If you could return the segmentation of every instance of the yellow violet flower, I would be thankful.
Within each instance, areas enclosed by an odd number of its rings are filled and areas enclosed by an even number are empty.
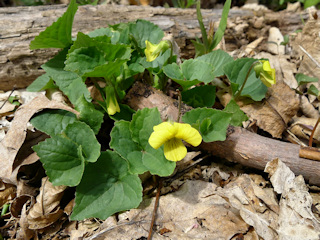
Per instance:
[[[160,54],[160,53],[165,51],[166,50],[170,47],[168,42],[165,40],[162,41],[158,44],[153,44],[147,40],[145,42],[146,46],[145,53],[147,61],[147,62],[151,62],[155,60]]]
[[[201,144],[202,138],[199,132],[189,124],[178,123],[174,122],[173,124],[169,122],[164,122],[153,127],[154,132],[150,135],[149,140],[149,144],[155,149],[157,149],[164,145],[164,154],[166,158],[171,161],[179,161],[183,159],[187,154],[187,150],[182,141],[183,140],[192,145],[196,147]]]
[[[106,90],[106,97],[107,111],[109,115],[113,115],[117,112],[120,112],[120,107],[119,107],[115,92],[115,90],[113,86],[107,86],[105,92]]]
[[[269,61],[265,60],[261,60],[254,68],[257,77],[260,77],[260,79],[264,85],[268,86],[266,87],[271,87],[272,85],[276,83],[275,70],[276,69],[271,68],[270,63]]]

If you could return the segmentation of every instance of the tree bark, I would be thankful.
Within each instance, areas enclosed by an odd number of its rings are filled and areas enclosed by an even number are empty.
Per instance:
[[[274,139],[261,136],[239,127],[235,127],[229,126],[227,134],[227,139],[224,141],[219,141],[207,143],[203,142],[199,147],[199,149],[210,152],[211,154],[233,162],[241,163],[242,165],[258,169],[263,170],[268,162],[277,158],[283,162],[297,175],[303,175],[306,180],[311,184],[320,186],[320,161],[316,161],[299,157],[300,146],[291,143],[283,142]],[[129,106],[136,110],[145,108],[146,107],[156,107],[159,109],[162,119],[166,120],[170,118],[176,121],[178,113],[178,105],[177,101],[165,95],[161,92],[151,87],[146,86],[137,81],[127,95],[125,101]],[[182,113],[191,109],[191,108],[183,104],[182,109]]]
[[[55,55],[58,50],[56,49],[29,50],[30,41],[65,12],[67,7],[64,5],[53,5],[51,6],[0,8],[0,89],[6,91],[14,88],[25,88],[37,77],[43,73],[40,66]],[[146,19],[158,25],[165,31],[173,34],[182,51],[181,58],[188,58],[194,55],[194,50],[189,41],[197,36],[201,37],[199,29],[195,9],[158,8],[137,6],[119,6],[101,5],[95,6],[87,5],[85,6],[80,6],[74,20],[73,33],[74,37],[78,31],[86,33],[98,28],[105,27],[109,24],[132,21],[139,19]],[[239,49],[245,44],[262,35],[267,38],[267,31],[270,26],[278,26],[281,30],[283,34],[294,31],[302,27],[301,17],[307,20],[307,14],[292,13],[288,12],[274,13],[270,11],[264,12],[255,12],[250,10],[232,9],[229,14],[229,23],[233,23],[227,29],[225,36],[227,50]],[[205,26],[208,26],[210,21],[218,22],[221,16],[222,10],[202,10]],[[256,23],[259,16],[263,16],[263,25],[258,27]]]

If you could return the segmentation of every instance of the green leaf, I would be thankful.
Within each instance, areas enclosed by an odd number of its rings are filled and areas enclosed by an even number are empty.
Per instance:
[[[82,122],[75,122],[73,123],[68,125],[63,133],[63,135],[74,142],[78,145],[82,147],[82,150],[84,158],[86,162],[95,162],[98,158],[100,154],[100,145],[97,140],[94,133],[90,127],[86,124]]]
[[[91,127],[95,134],[99,134],[98,133],[101,127],[102,122],[104,121],[103,116],[104,118],[104,114],[98,110],[97,110],[93,104],[93,103],[88,102],[83,96],[79,98],[75,104],[75,108],[79,113],[80,111],[79,120],[83,122],[84,122]]]
[[[131,54],[131,50],[129,46],[120,44],[115,45],[113,44],[105,43],[97,44],[96,42],[95,46],[83,47],[76,49],[67,56],[66,65],[65,69],[76,73],[80,76],[85,77],[102,77],[109,78],[113,75],[119,75],[121,66],[130,59]]]
[[[33,148],[37,153],[50,180],[55,185],[75,186],[79,184],[84,170],[85,162],[95,162],[98,158],[100,154],[100,145],[96,139],[94,134],[90,127],[84,123],[80,122],[74,122],[67,125],[64,131],[58,135],[52,135],[52,137],[44,141],[33,147]],[[59,119],[56,115],[55,120]]]
[[[35,38],[30,44],[30,50],[36,49],[45,48],[63,48],[67,47],[72,43],[72,39],[71,35],[72,27],[74,16],[78,8],[75,0],[71,0],[71,1],[67,10],[58,20],[48,27],[42,32],[37,36]]]
[[[211,44],[210,45],[210,50],[214,49],[219,43],[223,37],[225,30],[227,26],[228,13],[229,13],[230,8],[231,4],[231,0],[227,0],[224,5],[221,18],[218,29],[217,30],[214,35],[214,38]]]
[[[162,30],[156,25],[148,21],[139,19],[134,23],[130,23],[129,28],[130,33],[136,42],[138,46],[140,49],[144,49],[146,47],[145,43],[145,39],[152,43],[155,44],[159,43],[160,41],[164,36],[164,34]]]
[[[320,95],[320,91],[312,84],[308,89],[307,93],[308,91],[308,95],[309,94],[313,95],[317,97]]]
[[[40,76],[35,80],[27,87],[27,91],[32,92],[36,92],[43,91],[47,89],[51,89],[56,87],[54,84],[53,80],[50,77],[48,73],[46,73]]]
[[[121,111],[116,113],[116,114],[109,116],[109,117],[115,121],[123,120],[127,121],[131,121],[132,119],[132,115],[137,111],[135,111],[128,106],[129,105],[123,104],[119,104],[120,110]]]
[[[230,123],[230,125],[237,126],[242,126],[242,122],[247,121],[248,119],[247,115],[241,110],[239,106],[235,101],[233,98],[227,105],[223,111],[225,112],[232,113],[232,117]]]
[[[68,54],[66,62],[65,60],[66,67],[65,65],[65,70],[73,72],[79,75],[80,76],[84,75],[84,73],[91,72],[95,69],[94,68],[105,63],[105,60],[104,53],[99,50],[94,46],[90,46],[92,47],[84,47],[78,48],[74,50],[69,54]]]
[[[314,82],[318,82],[319,79],[315,77],[310,77],[306,75],[301,73],[297,73],[295,76],[296,79],[298,83],[298,86],[300,86],[307,83]]]
[[[76,190],[75,204],[71,218],[73,220],[82,220],[88,218],[95,217],[101,219],[105,219],[117,212],[127,210],[138,207],[138,206],[142,200],[142,189],[141,182],[138,176],[134,174],[130,174],[127,162],[114,152],[107,151],[102,153],[100,157],[96,163],[92,163],[87,165],[83,178]]]
[[[91,100],[90,94],[85,84],[80,77],[76,74],[72,72],[66,71],[64,69],[65,65],[64,63],[68,49],[64,49],[57,54],[54,58],[45,63],[42,67],[53,80],[60,89],[69,99],[74,105],[78,99],[83,96],[89,101]]]
[[[227,128],[232,118],[232,114],[214,109],[202,108],[197,108],[199,109],[194,109],[186,113],[182,118],[183,122],[191,124],[194,127],[201,133],[204,142],[223,141],[226,139],[226,134]]]
[[[200,56],[201,56],[205,54],[206,52],[206,48],[204,44],[200,42],[200,40],[198,41],[192,40],[190,41],[194,44],[195,50],[195,55],[197,59],[199,55]]]
[[[195,108],[200,107],[211,107],[214,105],[215,101],[216,94],[215,90],[216,90],[215,86],[209,85],[206,85],[202,86],[197,86],[188,90],[184,91],[181,92],[183,102]]]
[[[210,53],[203,55],[196,59],[208,63],[213,66],[214,70],[213,73],[214,77],[218,77],[224,75],[223,67],[228,63],[232,62],[233,60],[233,59],[229,54],[222,50],[218,49],[218,50],[210,52]]]
[[[130,126],[130,130],[132,134],[132,140],[139,144],[144,151],[148,145],[149,145],[148,140],[150,136],[153,131],[153,126],[160,124],[162,121],[160,115],[160,114],[157,108],[145,108],[141,110],[136,112],[133,116]]]
[[[70,186],[76,186],[79,184],[84,171],[85,161],[82,155],[82,151],[81,146],[76,145],[72,140],[59,136],[55,136],[46,140],[33,147],[33,149],[37,154],[40,158],[40,160],[43,164],[44,169],[45,169],[51,183],[55,186],[61,185]]]
[[[247,74],[252,64],[258,60],[250,58],[244,58],[242,59],[238,59],[235,61],[228,63],[224,66],[224,71],[231,83],[231,87],[232,89],[233,95],[240,89],[245,80]],[[241,96],[249,97],[255,101],[259,101],[263,99],[268,89],[262,82],[259,78],[257,78],[255,73],[252,69],[251,72],[243,90]]]
[[[163,148],[160,148],[156,150],[149,145],[148,140],[153,130],[153,126],[161,123],[160,114],[156,108],[152,109],[144,108],[146,109],[140,110],[135,114],[134,113],[133,119],[130,123],[126,121],[120,121],[116,122],[111,132],[111,136],[110,147],[113,149],[129,162],[129,168],[132,173],[141,174],[149,170],[151,174],[162,176],[168,176],[173,173],[176,163],[168,160],[164,157]]]
[[[171,62],[176,62],[176,56],[171,56],[171,49],[167,49],[164,53],[161,53],[155,60],[151,62],[147,62],[146,59],[146,57],[142,58],[139,63],[146,69],[147,69],[156,73],[162,70],[163,66],[167,64],[168,62],[173,63]]]
[[[30,120],[31,124],[37,129],[51,136],[57,135],[64,131],[68,125],[77,121],[76,115],[72,113],[65,110],[44,110],[39,113]]]
[[[319,2],[320,4],[320,0],[305,0],[304,3],[304,9],[309,8],[307,7],[316,6]]]
[[[213,67],[209,64],[205,62],[195,59],[190,59],[183,62],[180,67],[175,63],[164,66],[163,70],[166,75],[173,80],[182,86],[184,90],[188,89],[188,88],[201,82],[208,83],[210,83],[214,78],[213,71]]]

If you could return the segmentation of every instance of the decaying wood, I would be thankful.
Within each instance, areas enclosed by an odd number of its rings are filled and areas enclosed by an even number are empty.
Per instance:
[[[229,127],[226,141],[220,141],[208,143],[202,143],[199,147],[199,149],[213,153],[211,154],[231,161],[240,163],[246,166],[258,169],[263,170],[268,162],[277,158],[283,162],[297,175],[303,175],[306,180],[311,184],[320,186],[320,162],[299,157],[300,146],[291,143],[283,142],[269,138],[264,137],[239,127]],[[137,82],[129,92],[127,95],[126,101],[128,105],[137,110],[146,107],[158,107],[163,120],[172,117],[172,119],[176,119],[176,114],[178,113],[177,102],[171,98],[165,95],[161,92],[151,87],[146,86],[141,83]],[[189,110],[183,106],[183,111]]]
[[[29,50],[29,45],[31,40],[64,13],[66,9],[66,5],[53,5],[51,6],[0,8],[0,90],[9,90],[14,87],[19,88],[23,88],[27,86],[37,77],[43,73],[40,66],[57,53],[57,49],[53,49],[37,50],[33,51]],[[80,6],[75,18],[73,30],[74,37],[79,30],[86,33],[98,28],[105,27],[109,24],[132,21],[138,19],[146,19],[160,26],[164,31],[172,33],[182,50],[182,58],[193,56],[194,50],[189,41],[197,36],[200,37],[200,30],[198,26],[195,9],[157,8],[138,6],[119,6],[101,5],[95,6],[88,5],[84,6]],[[272,26],[278,26],[284,35],[302,28],[301,17],[305,20],[309,17],[306,13],[301,14],[289,12],[275,13],[270,11],[264,12],[255,12],[250,10],[232,9],[229,14],[229,22],[233,22],[227,30],[225,35],[227,50],[239,49],[246,44],[262,36],[267,40],[268,28]],[[204,25],[208,26],[209,21],[218,22],[221,16],[221,10],[203,10]]]

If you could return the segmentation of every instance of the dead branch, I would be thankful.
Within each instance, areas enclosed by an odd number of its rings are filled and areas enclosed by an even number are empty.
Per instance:
[[[0,8],[0,17],[1,21],[0,28],[0,89],[6,91],[14,88],[25,88],[36,78],[44,72],[40,67],[43,64],[57,53],[57,49],[44,49],[32,51],[29,48],[30,41],[59,17],[66,11],[66,5],[48,5],[50,6]],[[106,27],[110,24],[133,21],[137,19],[146,19],[156,24],[165,31],[172,33],[182,51],[181,58],[188,58],[194,56],[194,49],[190,42],[195,36],[200,37],[200,31],[197,20],[195,9],[159,8],[136,6],[123,6],[101,5],[95,6],[87,5],[80,7],[75,17],[73,29],[73,37],[79,31],[86,33],[102,27]],[[286,34],[302,28],[301,17],[305,20],[309,17],[306,12],[301,14],[289,12],[275,13],[271,11],[263,12],[254,12],[250,10],[236,9],[232,9],[229,14],[228,21],[233,22],[232,27],[225,32],[226,48],[229,52],[240,47],[262,36],[266,39],[268,34],[268,28],[271,26],[278,26],[283,34]],[[205,26],[207,27],[210,21],[214,22],[218,22],[221,16],[222,9],[202,10]],[[259,27],[256,23],[259,17],[261,23],[261,16],[263,20]],[[246,27],[237,30],[235,26],[241,26]]]

